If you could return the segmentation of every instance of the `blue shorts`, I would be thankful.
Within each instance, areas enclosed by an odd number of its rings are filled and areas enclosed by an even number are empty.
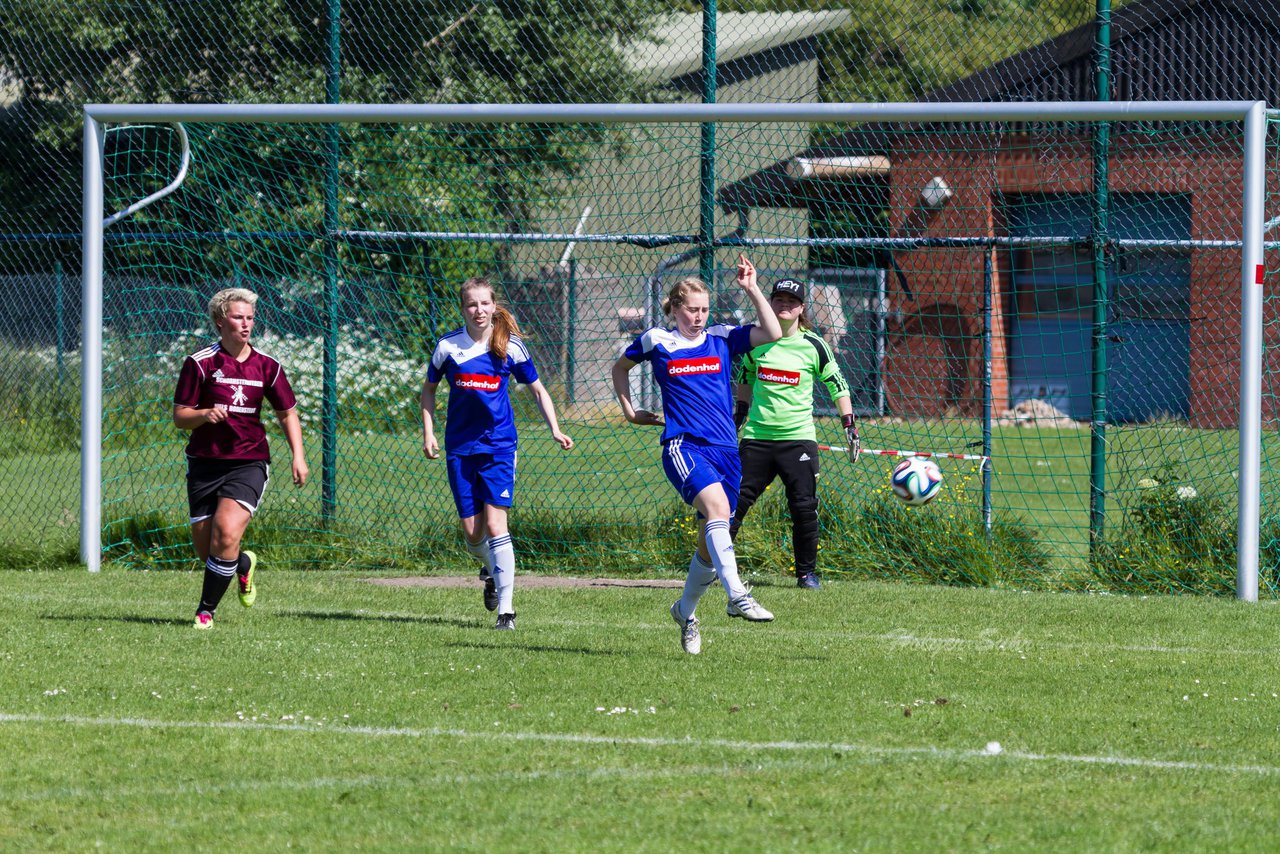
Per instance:
[[[510,508],[513,499],[516,462],[516,453],[500,455],[485,454],[465,455],[446,455],[448,478],[459,518],[465,518],[480,515],[484,504]]]
[[[697,494],[711,484],[721,483],[729,502],[731,515],[736,511],[741,481],[741,464],[737,448],[708,445],[683,435],[673,438],[664,444],[662,456],[664,473],[686,503],[691,505]]]

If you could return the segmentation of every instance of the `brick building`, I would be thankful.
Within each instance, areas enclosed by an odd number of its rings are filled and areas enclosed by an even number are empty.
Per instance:
[[[801,152],[722,190],[720,201],[725,208],[789,207],[814,209],[878,198],[884,213],[884,234],[1021,239],[1022,246],[991,249],[993,305],[991,339],[993,402],[996,412],[1028,399],[1044,399],[1077,420],[1090,418],[1094,283],[1091,235],[1095,180],[1090,126],[966,126],[897,128],[863,127]],[[1234,241],[1241,236],[1242,155],[1239,127],[1112,125],[1108,171],[1110,202],[1106,261],[1108,419],[1120,423],[1170,418],[1202,427],[1233,427],[1238,403],[1240,254],[1238,248],[1206,247],[1202,241]],[[1118,10],[1112,18],[1112,100],[1280,100],[1280,25],[1238,0],[1140,0]],[[987,249],[955,246],[893,252],[913,301],[901,287],[891,293],[879,380],[887,413],[914,416],[979,413],[982,400],[982,293]],[[1094,99],[1094,32],[1091,24],[1023,52],[921,99],[942,102],[1085,101]],[[873,155],[887,157],[892,166],[877,184],[864,179],[844,185],[795,176],[794,161]],[[923,187],[937,175],[955,194],[924,231],[908,228]],[[1076,238],[1075,244],[1026,245],[1042,238]]]

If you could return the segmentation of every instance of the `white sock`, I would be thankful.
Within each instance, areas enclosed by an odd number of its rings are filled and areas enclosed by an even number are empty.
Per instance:
[[[514,613],[513,604],[513,596],[515,567],[514,550],[510,533],[489,538],[490,562],[490,570],[498,595],[499,602],[497,610],[499,615]]]
[[[695,550],[690,562],[689,568],[680,602],[680,612],[687,619],[693,618],[699,600],[708,588],[716,579],[716,572],[714,568],[703,561]]]
[[[467,552],[480,562],[482,569],[482,578],[491,574],[492,566],[490,557],[489,538],[487,537],[474,544],[466,540],[464,535],[464,543]]]
[[[729,530],[730,526],[728,520],[709,520],[705,526],[705,538],[709,554],[716,573],[730,600],[734,601],[749,593],[739,577],[733,543]]]

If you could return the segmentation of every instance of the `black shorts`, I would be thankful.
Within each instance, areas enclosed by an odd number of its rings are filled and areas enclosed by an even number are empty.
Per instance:
[[[190,520],[193,523],[209,518],[214,514],[219,499],[225,497],[233,499],[252,514],[256,513],[269,480],[269,463],[259,460],[251,461],[196,458],[188,458],[187,486]]]

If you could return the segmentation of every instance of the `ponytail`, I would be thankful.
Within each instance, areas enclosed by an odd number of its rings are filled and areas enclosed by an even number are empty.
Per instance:
[[[490,352],[495,359],[499,361],[506,357],[509,341],[514,336],[523,336],[512,313],[505,307],[495,303],[495,310],[491,322],[492,328],[490,344]]]

